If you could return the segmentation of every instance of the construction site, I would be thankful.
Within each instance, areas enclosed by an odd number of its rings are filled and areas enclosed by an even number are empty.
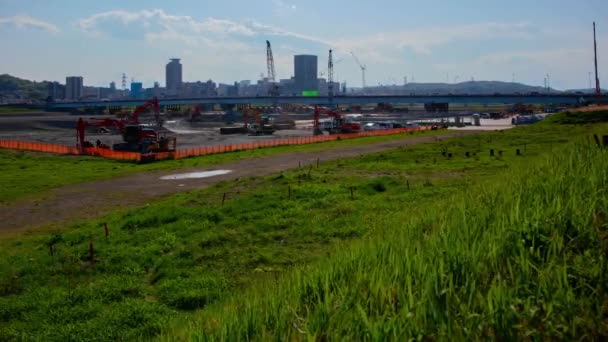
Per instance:
[[[10,114],[1,116],[0,137],[3,147],[61,153],[97,155],[122,159],[139,159],[132,154],[149,155],[219,146],[223,146],[221,151],[326,141],[322,136],[341,135],[330,140],[351,137],[395,134],[423,129],[436,130],[450,126],[481,125],[481,119],[498,119],[508,117],[510,111],[535,111],[533,107],[517,108],[508,105],[480,106],[461,105],[449,107],[448,103],[416,103],[400,104],[378,103],[342,106],[333,105],[333,50],[329,50],[327,69],[329,84],[328,105],[278,104],[279,90],[275,75],[274,61],[271,44],[267,40],[267,70],[271,86],[269,90],[270,103],[266,105],[214,105],[206,104],[184,105],[162,105],[160,100],[155,97],[136,107],[115,107],[97,108],[94,116],[86,107],[70,113],[50,112]],[[365,67],[361,66],[362,75],[365,79]],[[190,151],[187,156],[198,154]],[[130,154],[122,156],[122,152]]]

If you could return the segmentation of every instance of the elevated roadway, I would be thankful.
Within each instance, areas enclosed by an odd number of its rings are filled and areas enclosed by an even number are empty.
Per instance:
[[[593,102],[598,102],[599,98],[593,95],[571,94],[556,94],[546,95],[542,94],[532,95],[508,94],[495,94],[493,95],[371,95],[337,96],[333,98],[333,104],[340,105],[357,105],[382,103],[397,104],[403,104],[416,103],[420,104],[435,103],[464,104],[520,104],[559,105],[578,105]],[[224,105],[272,105],[274,98],[267,96],[262,97],[223,97],[199,98],[160,99],[160,105],[193,105],[197,104]],[[115,101],[56,102],[47,104],[47,108],[53,110],[80,108],[125,107],[131,107],[143,104],[147,100],[119,100]],[[323,105],[330,105],[329,97],[282,96],[276,99],[278,104]]]

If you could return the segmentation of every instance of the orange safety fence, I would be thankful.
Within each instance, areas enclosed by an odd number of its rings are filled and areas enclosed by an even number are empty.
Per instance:
[[[0,148],[62,154],[81,155],[98,156],[106,158],[131,161],[176,159],[213,154],[217,154],[243,150],[252,150],[258,148],[307,144],[364,137],[391,135],[407,133],[418,131],[428,130],[431,128],[426,126],[425,127],[409,128],[400,128],[344,134],[326,135],[276,139],[245,143],[238,144],[209,146],[180,150],[173,152],[167,152],[143,154],[132,152],[114,151],[110,149],[93,147],[79,148],[78,147],[43,143],[8,140],[0,140]]]

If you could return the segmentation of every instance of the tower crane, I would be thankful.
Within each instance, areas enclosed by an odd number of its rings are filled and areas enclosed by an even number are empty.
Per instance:
[[[366,86],[366,79],[365,75],[366,71],[366,66],[362,64],[354,53],[354,52],[351,51],[351,54],[361,69],[362,75],[362,86],[365,90]]]
[[[270,83],[270,87],[269,94],[273,99],[273,103],[274,111],[276,112],[278,100],[279,92],[279,88],[276,82],[276,77],[273,54],[270,41],[266,40],[267,54],[267,67],[268,79]]]
[[[332,51],[330,48],[329,52],[328,65],[328,94],[329,102],[330,106],[333,106],[333,98],[334,94],[333,87],[334,86],[333,81],[334,66],[333,59]]]

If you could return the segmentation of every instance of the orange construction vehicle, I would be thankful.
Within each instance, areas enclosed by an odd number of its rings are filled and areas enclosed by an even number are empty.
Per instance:
[[[330,134],[347,133],[355,133],[361,131],[361,124],[358,122],[354,122],[347,120],[345,116],[333,110],[324,108],[320,108],[317,106],[315,106],[313,123],[314,131],[314,135],[323,135],[323,130],[320,125],[319,119],[321,114],[329,115],[332,119],[330,127],[325,128]]]
[[[265,121],[261,114],[260,110],[249,107],[244,109],[243,112],[244,129],[251,134],[256,135],[269,135],[273,134],[276,130],[272,126],[268,125],[268,121],[264,122]],[[249,119],[252,115],[255,119],[255,124],[250,124]]]

